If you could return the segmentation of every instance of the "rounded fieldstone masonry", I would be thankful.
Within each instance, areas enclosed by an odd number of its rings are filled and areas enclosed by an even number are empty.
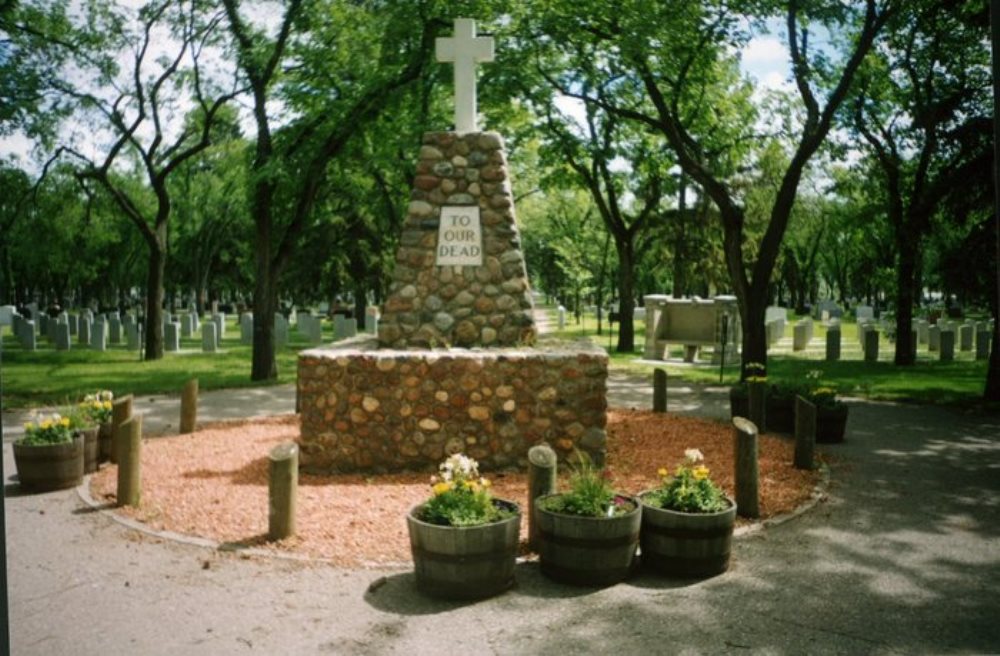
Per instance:
[[[424,135],[406,219],[401,235],[392,282],[379,325],[378,338],[381,346],[400,349],[446,346],[518,346],[532,343],[535,337],[531,298],[515,216],[502,136],[493,132],[458,134],[451,132],[429,132]],[[480,266],[437,265],[439,229],[442,207],[474,207],[480,209],[481,241],[477,246],[482,262]]]
[[[298,390],[301,412],[301,467],[304,471],[328,473],[363,471],[377,473],[407,470],[432,470],[449,454],[462,452],[478,460],[485,469],[527,465],[527,451],[544,440],[566,458],[579,448],[601,465],[606,452],[606,412],[607,354],[589,341],[569,342],[542,340],[535,347],[413,350],[379,348],[375,337],[361,336],[329,346],[301,352],[298,361]]]

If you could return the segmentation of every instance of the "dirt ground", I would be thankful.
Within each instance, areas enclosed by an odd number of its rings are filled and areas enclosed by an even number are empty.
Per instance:
[[[342,566],[367,566],[409,562],[410,557],[405,514],[430,495],[429,473],[377,475],[300,476],[296,536],[277,543],[266,543],[268,517],[267,454],[273,446],[298,437],[298,417],[285,416],[217,424],[188,435],[147,440],[143,446],[143,500],[140,508],[118,510],[155,528],[237,545],[250,545],[327,560]],[[617,492],[633,494],[658,485],[657,468],[672,469],[682,460],[685,448],[700,448],[714,480],[729,494],[733,494],[733,445],[730,425],[710,420],[633,410],[608,411],[608,467]],[[819,474],[792,468],[793,443],[788,439],[764,434],[758,439],[762,518],[790,512],[809,498]],[[517,472],[488,472],[496,496],[516,501],[524,508],[527,502],[526,474]],[[108,464],[92,477],[92,495],[99,501],[114,501],[118,467]],[[521,533],[527,535],[526,518]]]

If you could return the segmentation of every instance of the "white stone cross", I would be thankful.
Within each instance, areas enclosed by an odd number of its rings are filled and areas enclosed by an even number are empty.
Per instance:
[[[477,132],[476,74],[475,62],[492,62],[494,58],[494,41],[492,37],[476,37],[475,21],[471,19],[459,18],[454,21],[454,37],[436,38],[436,57],[438,62],[454,62],[455,108],[455,131],[459,133]]]

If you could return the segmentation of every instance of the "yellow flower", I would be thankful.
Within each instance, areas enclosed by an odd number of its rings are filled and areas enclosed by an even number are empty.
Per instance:
[[[491,486],[491,482],[487,479],[485,478],[480,478],[479,483],[483,488],[488,488]]]
[[[663,477],[667,476],[669,471],[665,468],[661,467],[657,471],[658,476]]]
[[[707,478],[709,474],[709,470],[705,465],[701,465],[693,469],[694,477],[698,480],[703,480]]]
[[[35,424],[31,422],[26,422],[25,424],[24,422],[24,427],[25,431],[29,431],[34,430],[35,426]]]
[[[60,424],[65,427],[69,427],[70,425],[70,419],[68,418],[63,418],[60,420]]]
[[[432,489],[435,495],[440,495],[445,493],[451,490],[452,486],[450,482],[439,482],[434,485]]]
[[[46,430],[52,427],[53,424],[51,420],[46,419],[40,422],[40,427],[42,430]]]
[[[107,410],[111,410],[112,408],[112,402],[110,401],[104,401],[103,404],[103,409]]]

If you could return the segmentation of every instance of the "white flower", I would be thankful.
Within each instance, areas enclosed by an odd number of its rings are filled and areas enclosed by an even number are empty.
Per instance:
[[[689,464],[693,465],[694,464],[703,461],[704,457],[701,451],[697,449],[686,449],[684,453],[685,453],[685,458]]]
[[[456,479],[473,479],[478,477],[478,463],[473,459],[461,454],[454,454],[444,461],[439,467],[443,481],[451,482]]]

